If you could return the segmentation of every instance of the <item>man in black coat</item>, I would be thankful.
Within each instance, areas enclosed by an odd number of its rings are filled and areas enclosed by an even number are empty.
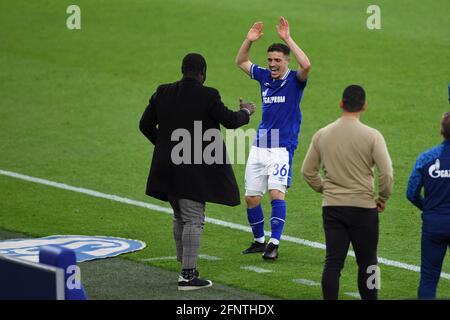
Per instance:
[[[140,121],[140,130],[154,145],[153,157],[147,184],[146,195],[165,201],[169,201],[174,211],[173,231],[177,250],[177,258],[182,264],[182,271],[178,281],[178,290],[192,290],[212,286],[212,281],[200,279],[196,266],[205,216],[205,203],[209,202],[233,206],[240,204],[239,189],[226,153],[226,149],[220,133],[220,124],[229,129],[234,129],[248,123],[250,115],[254,112],[255,104],[240,102],[240,110],[235,112],[228,109],[223,103],[217,90],[203,85],[206,78],[206,61],[201,55],[192,53],[185,56],[182,63],[183,78],[179,81],[159,86],[153,95]]]

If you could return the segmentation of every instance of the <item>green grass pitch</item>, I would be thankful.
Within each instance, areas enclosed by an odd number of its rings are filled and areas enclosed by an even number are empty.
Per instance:
[[[217,1],[201,0],[117,0],[75,1],[81,9],[81,30],[66,29],[67,8],[73,1],[17,1],[0,1],[0,169],[11,171],[165,206],[162,202],[146,197],[143,192],[153,149],[138,130],[138,122],[150,96],[159,84],[179,80],[181,58],[188,52],[201,52],[208,62],[207,85],[217,88],[226,104],[236,110],[239,96],[255,102],[260,101],[258,84],[247,77],[234,65],[234,59],[247,31],[254,21],[263,20],[265,29],[263,38],[253,45],[251,61],[265,65],[267,45],[280,41],[274,28],[281,14],[290,21],[292,35],[309,57],[313,66],[302,103],[303,119],[298,149],[293,164],[293,184],[287,196],[287,220],[283,234],[323,243],[320,196],[309,189],[301,177],[300,168],[313,132],[339,117],[338,101],[345,86],[354,83],[363,85],[367,93],[368,109],[361,121],[380,130],[385,136],[394,164],[395,190],[385,212],[381,214],[379,256],[409,264],[420,265],[421,214],[405,198],[406,185],[414,160],[421,151],[440,143],[439,121],[443,112],[449,109],[447,93],[450,67],[449,0],[419,1],[376,1],[381,9],[382,30],[368,30],[366,26],[368,2],[356,0]],[[63,234],[109,235],[139,239],[148,243],[148,249],[126,256],[131,260],[175,255],[170,216],[158,212],[0,176],[0,228],[36,236]],[[207,223],[200,253],[221,257],[219,261],[200,260],[199,267],[202,273],[215,282],[282,299],[321,299],[320,287],[301,285],[291,280],[301,278],[320,282],[325,251],[288,242],[281,242],[279,261],[270,265],[257,256],[243,256],[239,254],[251,240],[251,234]],[[381,299],[415,298],[419,277],[416,272],[381,265]],[[247,225],[244,205],[233,208],[208,204],[206,216],[243,225]],[[341,280],[341,298],[350,299],[344,292],[357,292],[355,259],[349,256]],[[441,279],[437,296],[450,299],[450,279]],[[165,269],[178,271],[179,265],[174,261],[146,262]],[[274,271],[265,275],[239,268],[247,264]],[[235,173],[242,191],[245,165],[234,165]],[[260,109],[245,128],[256,128],[261,116]],[[448,254],[442,271],[450,273]],[[267,218],[270,206],[267,197],[263,203]]]

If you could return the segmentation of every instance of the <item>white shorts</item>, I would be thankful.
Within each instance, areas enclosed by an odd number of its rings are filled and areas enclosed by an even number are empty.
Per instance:
[[[290,180],[290,160],[291,158],[286,148],[260,148],[252,145],[246,166],[245,177],[245,184],[246,196],[263,196],[267,190],[278,190],[284,193],[286,193]]]

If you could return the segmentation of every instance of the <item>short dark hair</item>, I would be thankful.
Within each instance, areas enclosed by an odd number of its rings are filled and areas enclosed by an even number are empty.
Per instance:
[[[351,85],[344,89],[342,100],[343,104],[343,108],[345,111],[352,112],[357,112],[361,111],[365,103],[365,92],[363,88],[361,86],[357,85]]]
[[[268,52],[275,52],[273,51],[281,52],[286,55],[289,55],[290,53],[290,48],[284,44],[280,43],[275,43],[271,45],[270,45],[267,51]]]
[[[449,139],[450,141],[450,111],[447,111],[449,112],[444,113],[441,121],[441,125],[442,133],[445,139]]]
[[[198,75],[203,72],[206,71],[206,61],[202,55],[197,53],[189,53],[183,58],[182,65],[182,73],[185,75]]]

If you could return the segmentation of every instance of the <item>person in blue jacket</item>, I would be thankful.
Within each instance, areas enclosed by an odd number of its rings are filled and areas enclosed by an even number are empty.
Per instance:
[[[436,299],[436,291],[441,272],[442,266],[447,250],[450,246],[450,111],[443,115],[441,123],[441,134],[444,140],[441,144],[430,149],[421,154],[417,159],[408,182],[407,193],[407,199],[422,211],[422,237],[421,270],[420,282],[418,292],[419,299]],[[423,188],[424,196],[420,193]]]

